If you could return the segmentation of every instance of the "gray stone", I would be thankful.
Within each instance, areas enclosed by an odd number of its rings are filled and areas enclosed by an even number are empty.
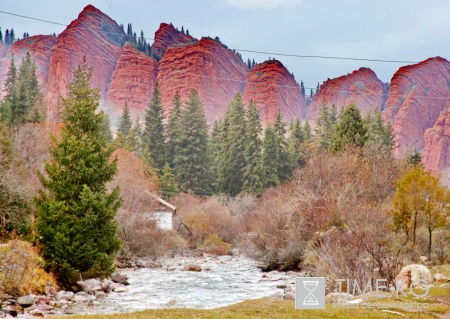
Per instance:
[[[28,307],[34,304],[35,298],[35,296],[31,295],[27,295],[25,296],[20,297],[17,299],[17,303],[21,306],[24,307]]]
[[[284,295],[284,299],[287,300],[295,300],[295,294],[292,292],[286,292]]]
[[[106,293],[102,291],[96,291],[95,294],[96,299],[102,299],[106,298]]]
[[[120,273],[116,273],[112,275],[111,280],[114,282],[122,284],[128,284],[127,279],[129,278],[125,275]]]
[[[128,290],[127,288],[123,286],[119,286],[119,287],[114,288],[114,292],[127,292]]]
[[[74,293],[71,291],[59,291],[56,296],[57,301],[58,300],[65,299],[70,300],[74,297]]]

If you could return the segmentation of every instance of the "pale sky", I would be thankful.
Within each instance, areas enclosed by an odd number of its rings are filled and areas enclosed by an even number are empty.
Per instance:
[[[161,22],[172,23],[176,27],[188,29],[191,35],[199,39],[203,36],[219,37],[229,48],[300,55],[317,55],[388,60],[421,61],[429,57],[440,56],[450,59],[450,21],[450,0],[372,0],[368,1],[356,0],[175,0],[92,0],[88,1],[70,0],[42,0],[38,1],[22,0],[0,0],[0,10],[41,19],[67,24],[74,20],[86,5],[92,4],[120,24],[132,23],[134,31],[144,30],[145,37],[151,39]],[[363,66],[372,68],[383,82],[389,82],[395,71],[404,64],[307,58],[284,57],[271,54],[283,63],[295,76],[298,83],[302,79],[307,87],[314,87],[325,80],[349,73]],[[19,38],[26,30],[30,35],[58,33],[64,30],[63,26],[25,19],[0,13],[0,25],[3,32],[12,27]],[[241,51],[244,59],[251,58],[260,63],[268,58],[269,54],[248,53]]]

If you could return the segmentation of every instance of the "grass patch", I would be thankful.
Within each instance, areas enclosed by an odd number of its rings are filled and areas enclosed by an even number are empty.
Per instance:
[[[332,318],[359,318],[366,319],[389,318],[402,318],[404,317],[383,311],[383,309],[368,309],[364,308],[354,309],[340,309],[328,304],[325,310],[296,310],[293,301],[280,300],[264,298],[263,299],[249,300],[230,306],[214,309],[207,310],[189,309],[161,309],[125,314],[103,315],[85,315],[73,316],[69,318],[112,319],[142,319],[163,318],[167,319],[184,318],[204,318],[213,319],[230,318],[234,319],[251,318],[261,319],[272,318],[296,318],[309,319]],[[400,309],[388,309],[392,311],[397,311],[403,314],[407,318],[421,319],[424,318],[436,318],[435,313],[444,313],[450,309],[449,307],[434,307],[432,310],[430,305],[430,309],[419,311],[407,311]]]

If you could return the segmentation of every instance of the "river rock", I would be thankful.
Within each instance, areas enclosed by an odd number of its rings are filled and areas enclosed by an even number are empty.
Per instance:
[[[28,307],[34,304],[35,298],[35,296],[33,295],[27,295],[25,296],[19,297],[17,300],[17,304],[18,304],[23,307]]]
[[[126,287],[122,286],[117,286],[119,287],[116,287],[112,290],[115,292],[128,292],[128,289]]]
[[[402,268],[400,272],[396,277],[394,282],[397,286],[397,284],[403,283],[401,287],[403,289],[410,287],[413,282],[420,280],[424,282],[418,282],[414,283],[415,288],[416,287],[421,284],[427,283],[428,284],[432,284],[433,282],[430,270],[426,266],[417,264],[412,264]]]
[[[65,300],[70,300],[74,297],[74,293],[71,291],[66,291],[62,290],[57,293],[56,298],[58,300],[67,299]]]
[[[191,271],[200,272],[202,271],[202,267],[198,264],[190,263],[192,264],[187,264],[184,268],[185,271]]]
[[[106,293],[102,291],[95,291],[95,295],[96,299],[102,299],[106,298]]]
[[[114,273],[111,278],[112,281],[116,283],[128,285],[128,281],[126,280],[129,278],[125,275],[120,273]]]
[[[433,278],[435,282],[439,282],[440,283],[445,282],[449,282],[450,280],[449,278],[441,274],[437,273],[436,273]]]

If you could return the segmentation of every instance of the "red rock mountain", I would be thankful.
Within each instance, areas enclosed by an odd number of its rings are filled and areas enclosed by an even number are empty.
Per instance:
[[[390,122],[393,127],[393,131],[396,136],[398,147],[396,150],[397,156],[403,156],[409,151],[415,149],[421,151],[424,146],[424,135],[425,131],[436,123],[441,112],[445,110],[450,95],[450,62],[440,57],[431,58],[417,64],[402,67],[396,72],[392,78],[388,97],[383,114],[384,120]]]
[[[71,81],[72,72],[83,60],[84,55],[88,63],[93,66],[95,70],[92,80],[92,85],[99,88],[102,97],[106,96],[106,90],[109,83],[117,61],[122,51],[120,43],[125,35],[123,31],[116,22],[111,19],[105,14],[91,5],[88,5],[79,15],[77,19],[71,22],[69,26],[58,36],[57,42],[52,51],[50,63],[48,82],[48,87],[45,94],[45,100],[54,112],[58,104],[60,96],[64,96],[66,92],[66,84]]]
[[[343,107],[352,104],[357,105],[360,109],[362,114],[365,115],[377,109],[382,110],[385,98],[384,91],[384,85],[370,68],[361,68],[351,73],[326,81],[320,86],[319,93],[314,96],[312,101],[307,110],[306,114],[306,118],[310,120],[314,123],[318,116],[320,107],[324,102],[330,107],[334,104],[339,111]]]
[[[25,56],[26,52],[30,52],[31,57],[36,62],[37,70],[37,76],[42,88],[44,88],[47,81],[50,58],[51,51],[56,42],[56,38],[52,36],[37,35],[39,36],[34,36],[14,42],[8,49],[4,56],[0,61],[0,83],[2,83],[1,95],[4,96],[3,87],[3,83],[6,78],[6,75],[9,69],[11,57],[14,55],[15,64],[18,69],[21,64],[21,59]]]
[[[170,109],[173,97],[178,90],[183,100],[188,98],[191,89],[196,89],[199,93],[200,98],[202,99],[208,123],[212,123],[213,121],[222,117],[228,104],[232,99],[236,92],[242,93],[244,89],[246,75],[248,71],[246,66],[241,61],[236,54],[229,50],[222,44],[210,38],[203,38],[195,44],[173,46],[169,47],[163,57],[160,61],[159,66],[158,80],[162,95],[162,103]]]
[[[155,32],[154,41],[151,47],[152,51],[158,60],[162,58],[168,47],[171,45],[186,43],[191,42],[195,40],[192,36],[188,35],[183,32],[176,30],[172,24],[161,23],[159,29]]]
[[[450,166],[450,114],[449,103],[447,103],[447,109],[440,114],[436,122],[431,128],[426,129],[424,136],[424,148],[422,154],[422,159],[426,169],[434,172],[438,172]]]
[[[243,96],[244,103],[248,103],[251,99],[255,101],[260,112],[260,117],[264,123],[272,122],[278,107],[282,112],[283,116],[286,121],[296,118],[303,118],[306,106],[303,96],[294,78],[284,66],[281,62],[275,60],[271,60],[257,65],[251,69],[246,78],[246,83]]]
[[[137,50],[127,43],[125,45],[112,75],[112,79],[108,87],[106,100],[115,104],[118,108],[123,108],[126,102],[130,108],[142,114],[145,109],[150,99],[155,85],[158,71],[158,61]]]

